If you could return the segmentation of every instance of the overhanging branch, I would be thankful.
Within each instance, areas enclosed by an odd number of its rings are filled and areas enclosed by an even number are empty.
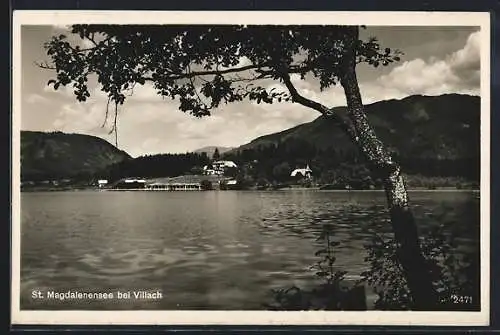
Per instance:
[[[220,75],[232,73],[236,73],[254,69],[258,69],[270,66],[267,64],[259,64],[255,65],[249,65],[240,67],[221,70],[217,70],[197,71],[191,71],[187,73],[179,73],[169,72],[174,76],[170,76],[170,79],[187,79],[192,78],[197,76],[214,75]]]
[[[262,64],[255,64],[238,67],[234,68],[224,69],[220,70],[220,69],[201,71],[191,71],[187,73],[168,71],[167,73],[168,79],[175,80],[182,79],[186,79],[210,75],[220,75],[243,72],[249,70],[256,70],[261,75],[252,79],[262,79],[274,72],[272,64],[268,63],[264,63]],[[288,73],[300,73],[305,71],[309,71],[313,65],[303,66],[299,65],[290,65]],[[154,78],[150,77],[144,77],[145,80],[150,81],[154,81]],[[264,68],[269,68],[265,70]]]
[[[57,68],[53,66],[51,66],[46,62],[36,62],[35,60],[34,64],[39,67],[43,69],[56,70],[57,70]]]
[[[289,91],[293,102],[298,103],[302,105],[316,110],[329,119],[334,121],[344,132],[354,140],[358,138],[356,131],[349,120],[341,116],[340,114],[333,112],[333,109],[329,108],[321,103],[314,101],[303,96],[299,93],[291,81],[289,74],[284,71],[281,75],[285,85]]]
[[[290,77],[288,73],[285,73],[280,76],[283,80],[285,85],[289,91],[292,97],[292,101],[313,109],[319,111],[322,115],[329,116],[334,114],[329,108],[315,101],[309,99],[299,94],[297,90],[291,81]]]

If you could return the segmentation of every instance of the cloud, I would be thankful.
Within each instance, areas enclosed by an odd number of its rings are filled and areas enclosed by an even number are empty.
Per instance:
[[[251,65],[252,63],[248,57],[244,56],[242,56],[241,58],[240,56],[239,63],[238,62],[237,67],[241,67]]]
[[[28,96],[26,100],[29,104],[41,104],[39,103],[45,104],[49,102],[50,102],[50,100],[42,95],[34,93]]]
[[[465,87],[474,88],[479,88],[480,82],[480,32],[477,32],[470,35],[467,42],[466,46],[462,49],[451,55],[449,60],[451,69],[462,82]]]
[[[57,35],[64,34],[66,35],[70,33],[71,29],[71,25],[52,25],[51,30],[51,35]]]
[[[67,132],[86,133],[91,133],[97,135],[106,134],[109,130],[102,127],[104,119],[105,111],[97,104],[74,104],[70,103],[62,106],[56,119],[53,123],[53,126],[58,130]]]
[[[384,74],[373,80],[359,83],[360,88],[364,103],[371,103],[382,100],[391,99],[399,99],[413,94],[432,95],[437,95],[449,93],[458,93],[478,95],[480,90],[480,32],[475,32],[470,35],[462,48],[441,58],[432,58],[425,60],[421,58],[416,58],[395,66],[389,73]],[[300,80],[299,75],[292,75],[292,81],[301,94],[310,99],[318,101],[330,107],[346,104],[345,96],[341,87],[337,86],[329,88],[323,92],[319,92],[318,86],[310,80]]]
[[[159,97],[151,82],[144,85],[136,85],[131,96],[127,97],[126,103],[119,107],[118,130],[120,148],[125,150],[133,156],[166,152],[184,152],[209,145],[226,146],[237,146],[248,142],[257,137],[286,129],[315,119],[320,113],[309,108],[293,103],[258,104],[254,103],[235,103],[222,106],[209,117],[197,118],[178,110],[178,102],[169,98],[163,99]],[[472,33],[462,48],[446,56],[428,59],[416,58],[396,65],[389,71],[373,80],[361,82],[360,87],[364,103],[370,103],[381,100],[405,97],[412,94],[437,95],[447,93],[461,93],[478,94],[480,71],[479,33]],[[76,103],[70,87],[61,87],[58,92],[47,86],[40,94],[28,96],[27,101],[33,103],[46,99],[58,103],[58,113],[53,122],[53,127],[61,131],[85,133],[103,137],[113,143],[115,135],[108,135],[112,120],[112,114],[107,126],[102,128],[108,96],[92,83],[91,98],[85,103]],[[330,107],[345,105],[345,97],[342,87],[334,86],[320,93],[317,81],[300,79],[299,75],[292,75],[291,80],[302,95]],[[265,87],[281,91],[287,91],[283,84],[273,81],[264,82]],[[110,113],[114,112],[114,106],[110,104]],[[239,63],[246,64],[243,58]]]
[[[65,24],[67,25],[61,24],[55,24],[57,25],[52,25],[53,29],[56,30],[69,30],[71,27],[71,25]]]
[[[155,137],[149,137],[145,139],[141,145],[142,151],[145,152],[155,152],[159,145],[161,141],[159,138]]]
[[[436,95],[448,93],[456,93],[479,94],[480,84],[480,44],[479,42],[480,32],[475,32],[470,35],[464,47],[442,59],[433,58],[426,60],[419,58],[407,61],[396,67],[389,73],[378,78],[375,82],[367,83],[363,85],[363,95],[370,101],[374,101],[392,98],[399,98],[414,94],[431,95]]]
[[[71,98],[73,100],[75,97],[73,90],[70,86],[60,86],[56,91],[53,84],[49,85],[46,84],[43,88],[43,92],[44,92],[46,96],[47,94],[56,95],[67,98]]]
[[[247,57],[245,56],[241,56],[239,59],[238,63],[233,67],[235,67],[237,68],[250,65],[252,64],[251,60]],[[232,67],[226,67],[222,65],[218,68],[223,69],[227,69]]]

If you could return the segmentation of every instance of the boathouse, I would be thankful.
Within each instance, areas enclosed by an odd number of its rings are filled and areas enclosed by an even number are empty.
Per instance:
[[[144,187],[148,190],[153,191],[198,191],[202,190],[201,185],[200,183],[170,183],[155,182],[155,183],[148,184]]]
[[[150,179],[146,182],[145,190],[149,190],[156,191],[154,190],[169,191],[191,191],[213,189],[217,189],[221,180],[226,180],[231,179],[226,177],[215,175],[181,175],[181,176]]]
[[[145,188],[146,180],[139,178],[126,178],[117,182],[113,187],[113,188],[118,189],[127,189],[131,190],[138,189],[143,189]]]

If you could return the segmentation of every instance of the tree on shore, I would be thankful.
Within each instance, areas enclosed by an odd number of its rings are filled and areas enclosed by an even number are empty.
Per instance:
[[[417,309],[434,309],[437,305],[437,296],[428,273],[427,264],[421,252],[416,223],[410,209],[408,195],[399,165],[375,133],[366,117],[356,74],[356,64],[365,63],[376,67],[399,61],[400,52],[381,47],[376,39],[359,40],[359,26],[194,26],[74,25],[71,32],[90,43],[90,48],[72,45],[64,35],[55,36],[44,45],[51,62],[40,66],[57,70],[56,78],[48,82],[57,90],[60,86],[72,85],[77,100],[84,101],[90,96],[89,81],[96,79],[99,87],[108,97],[108,105],[114,106],[114,134],[119,105],[123,104],[129,91],[137,84],[151,83],[159,95],[178,100],[180,110],[198,117],[209,116],[219,105],[246,100],[269,104],[285,101],[300,104],[317,111],[346,133],[364,156],[373,177],[383,180],[393,231],[399,246],[397,254]],[[294,80],[317,79],[322,90],[337,84],[343,87],[347,103],[347,111],[341,114],[333,112],[332,108],[305,96],[295,87]],[[269,87],[279,82],[284,90]]]
[[[215,148],[212,159],[214,160],[212,161],[218,161],[220,158],[220,154],[218,148]]]

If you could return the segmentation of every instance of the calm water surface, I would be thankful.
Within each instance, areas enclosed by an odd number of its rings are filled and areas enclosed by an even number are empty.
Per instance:
[[[311,283],[314,274],[308,269],[317,259],[313,254],[322,245],[318,240],[322,225],[328,223],[333,225],[335,239],[341,243],[336,252],[338,268],[348,271],[348,278],[356,278],[366,268],[364,243],[371,237],[370,229],[390,230],[385,211],[385,198],[382,192],[282,191],[270,192],[109,192],[81,191],[65,192],[22,193],[21,261],[21,308],[27,309],[262,309],[265,302],[270,302],[270,289]],[[476,249],[478,245],[479,209],[478,192],[411,192],[414,213],[421,228],[446,220],[459,230],[465,246]],[[70,290],[107,292],[145,290],[160,290],[164,298],[155,300],[62,301],[30,298],[32,290],[48,290],[65,291]]]

